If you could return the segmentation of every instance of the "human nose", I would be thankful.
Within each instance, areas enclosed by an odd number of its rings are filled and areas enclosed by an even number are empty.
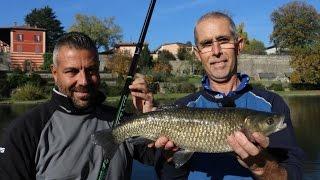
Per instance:
[[[211,49],[212,48],[211,50],[214,56],[215,55],[220,55],[221,53],[221,47],[219,43],[220,42],[214,41],[212,43]]]
[[[82,72],[81,70],[79,74],[79,78],[78,82],[79,84],[84,86],[88,84],[88,79],[87,74],[83,69]]]

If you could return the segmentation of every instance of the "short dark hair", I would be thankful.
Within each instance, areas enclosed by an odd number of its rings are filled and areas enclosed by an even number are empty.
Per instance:
[[[231,17],[225,13],[216,11],[212,11],[205,14],[199,18],[194,28],[194,37],[195,45],[199,44],[198,43],[197,35],[197,31],[196,29],[199,23],[205,20],[209,19],[213,18],[211,19],[217,18],[215,19],[221,18],[225,19],[229,22],[230,26],[230,30],[235,40],[238,37],[235,24]]]
[[[57,41],[54,48],[53,55],[53,64],[56,65],[57,65],[57,63],[58,53],[61,47],[66,46],[71,48],[80,49],[84,49],[89,50],[95,52],[96,56],[95,59],[98,60],[98,53],[97,49],[96,44],[90,37],[83,33],[79,32],[68,32],[60,37]]]

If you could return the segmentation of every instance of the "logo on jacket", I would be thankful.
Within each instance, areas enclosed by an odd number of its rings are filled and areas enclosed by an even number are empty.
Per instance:
[[[5,148],[1,147],[0,148],[0,153],[4,153],[5,152]]]

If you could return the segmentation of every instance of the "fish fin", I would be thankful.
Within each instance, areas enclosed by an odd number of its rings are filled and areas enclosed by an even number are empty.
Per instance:
[[[185,164],[192,156],[194,152],[192,151],[185,150],[182,150],[175,152],[173,156],[173,161],[174,163],[176,168],[179,168]]]
[[[251,131],[250,130],[246,128],[242,128],[241,131],[247,138],[250,142],[255,142],[255,140],[253,136]]]
[[[114,137],[112,133],[112,129],[108,129],[104,130],[98,131],[91,135],[91,139],[94,144],[102,147],[104,151],[104,155],[109,159],[113,159],[112,158],[118,149],[119,148],[119,144],[116,142]]]
[[[127,141],[132,144],[134,145],[138,145],[143,144],[141,145],[145,144],[149,144],[155,141],[139,136],[137,137],[129,138]]]
[[[159,106],[157,107],[157,111],[161,111],[166,110],[175,109],[179,107],[178,105],[172,104],[168,104],[170,105],[165,105]]]

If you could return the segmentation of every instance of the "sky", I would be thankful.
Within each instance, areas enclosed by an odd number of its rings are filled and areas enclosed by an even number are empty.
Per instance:
[[[270,36],[274,27],[269,16],[274,11],[292,0],[157,0],[145,41],[149,44],[149,49],[154,50],[162,44],[178,42],[185,43],[190,40],[193,44],[193,29],[196,22],[203,14],[212,11],[224,11],[231,15],[237,25],[243,22],[245,25],[245,29],[250,39],[254,38],[263,42],[267,48],[270,44]],[[19,25],[23,25],[25,16],[35,8],[41,8],[47,5],[52,8],[58,20],[60,20],[66,32],[75,21],[75,14],[83,14],[89,16],[96,16],[101,19],[111,17],[115,17],[115,22],[122,28],[123,42],[137,42],[139,38],[140,34],[145,18],[151,0],[24,0],[0,0],[1,7],[0,16],[0,27],[4,27],[13,26],[15,21]],[[313,5],[320,13],[320,0],[308,0],[306,4]]]

